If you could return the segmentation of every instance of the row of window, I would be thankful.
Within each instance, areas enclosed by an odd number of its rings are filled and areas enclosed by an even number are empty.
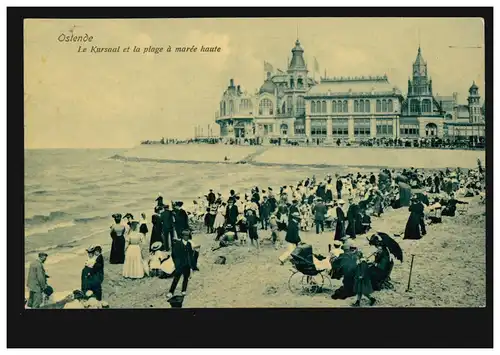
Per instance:
[[[411,99],[410,102],[410,112],[413,113],[431,113],[432,111],[432,105],[430,99],[423,99],[421,102],[417,99]]]
[[[353,109],[355,113],[367,113],[371,112],[371,104],[369,100],[354,100],[353,105]],[[394,111],[394,104],[392,99],[376,100],[376,112],[389,112],[389,113]],[[331,101],[331,112],[336,113],[348,113],[348,100],[340,101],[342,100]],[[311,113],[327,113],[327,101],[323,100],[324,101],[311,101]]]

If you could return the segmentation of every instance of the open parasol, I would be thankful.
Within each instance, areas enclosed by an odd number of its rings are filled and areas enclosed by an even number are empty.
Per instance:
[[[403,262],[403,252],[399,244],[391,237],[387,234],[382,232],[378,232],[377,235],[381,238],[382,242],[388,249],[390,253],[394,255],[394,257],[400,261],[401,262]]]

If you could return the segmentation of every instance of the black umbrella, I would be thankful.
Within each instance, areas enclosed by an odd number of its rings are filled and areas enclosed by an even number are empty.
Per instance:
[[[391,254],[393,254],[396,259],[397,259],[401,262],[403,262],[403,252],[399,244],[391,237],[387,234],[382,232],[378,232],[377,234],[381,239],[383,244],[387,247]]]
[[[126,218],[134,219],[133,215],[130,213],[126,213],[123,217],[123,219],[128,219]]]

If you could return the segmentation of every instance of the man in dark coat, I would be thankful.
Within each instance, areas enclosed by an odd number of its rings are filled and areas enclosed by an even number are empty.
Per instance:
[[[213,191],[213,189],[210,189],[209,192],[208,196],[207,194],[207,199],[209,206],[210,206],[215,203],[216,199],[216,197]]]
[[[300,214],[299,208],[298,205],[298,201],[297,199],[293,199],[291,204],[288,210],[288,217],[290,220],[290,216],[294,213],[296,212]]]
[[[235,234],[235,239],[237,239],[237,230],[236,226],[238,221],[238,217],[239,213],[238,208],[235,204],[235,201],[232,199],[230,199],[226,208],[225,219],[226,225],[230,225],[232,228],[232,230]]]
[[[271,211],[270,210],[270,204],[266,195],[263,198],[263,202],[260,209],[260,217],[262,225],[262,229],[263,229],[267,230],[268,226],[269,219]]]
[[[183,231],[187,230],[191,230],[189,226],[189,218],[186,212],[182,207],[183,206],[183,202],[182,201],[178,201],[175,205],[174,214],[174,223],[177,236],[179,239],[181,236]]]
[[[372,172],[369,179],[371,185],[375,186],[376,182],[376,178],[374,174]]]
[[[349,199],[349,207],[347,213],[347,221],[346,234],[350,236],[353,240],[354,239],[356,238],[356,227],[358,223],[359,225],[358,219],[359,221],[360,213],[359,207],[355,202],[354,204],[353,199],[351,196]]]
[[[162,249],[169,251],[170,247],[173,243],[173,240],[175,236],[174,229],[175,224],[174,221],[174,212],[170,209],[168,205],[164,207],[166,208],[161,208],[159,216],[160,216],[162,232]]]
[[[320,226],[321,228],[321,232],[324,232],[324,228],[325,216],[327,212],[327,208],[323,202],[319,197],[317,201],[317,202],[313,207],[312,212],[314,213],[314,217],[316,230],[316,234],[319,234]]]
[[[340,199],[342,198],[342,194],[343,184],[341,179],[339,178],[337,178],[336,185],[337,194],[337,198]]]
[[[174,277],[171,286],[167,295],[167,299],[170,299],[174,293],[181,276],[183,276],[182,289],[182,295],[185,296],[190,275],[192,270],[195,270],[193,249],[189,240],[191,234],[189,230],[185,230],[181,232],[182,238],[181,240],[175,239],[172,249],[172,256],[175,266]]]

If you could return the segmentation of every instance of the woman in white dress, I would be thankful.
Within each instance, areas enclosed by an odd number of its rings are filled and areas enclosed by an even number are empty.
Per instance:
[[[126,278],[132,278],[134,279],[143,278],[145,273],[143,261],[141,251],[141,245],[144,240],[144,235],[138,232],[139,221],[131,221],[130,226],[130,233],[126,237],[126,242],[125,261],[123,267],[123,276]]]

